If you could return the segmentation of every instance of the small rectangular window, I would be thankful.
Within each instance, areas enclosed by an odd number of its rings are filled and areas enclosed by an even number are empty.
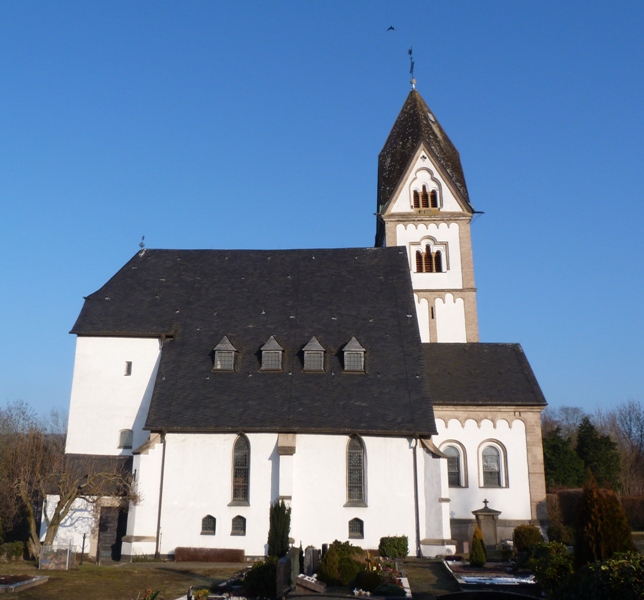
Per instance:
[[[131,449],[133,442],[133,431],[130,429],[125,429],[120,431],[119,438],[119,448],[126,449]]]
[[[262,364],[261,369],[264,370],[273,370],[273,371],[282,369],[282,351],[262,351]]]
[[[124,375],[127,376],[131,376],[132,372],[132,361],[126,361],[125,364],[125,370]]]
[[[215,359],[214,368],[215,370],[230,371],[234,370],[234,351],[215,351]]]
[[[345,352],[345,370],[359,372],[364,371],[364,352]]]
[[[324,352],[320,351],[304,351],[304,371],[315,371],[320,372],[324,370]]]

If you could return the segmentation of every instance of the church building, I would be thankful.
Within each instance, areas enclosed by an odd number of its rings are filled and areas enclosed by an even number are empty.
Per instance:
[[[482,513],[494,515],[494,529],[485,532],[490,545],[510,537],[518,523],[545,523],[545,493],[540,418],[546,402],[520,345],[479,343],[470,223],[475,212],[469,197],[458,152],[418,92],[412,89],[379,156],[376,248],[300,250],[160,250],[143,248],[96,292],[88,296],[72,332],[77,338],[66,450],[69,455],[127,460],[141,500],[122,511],[121,555],[173,555],[177,547],[242,549],[249,558],[266,555],[270,503],[283,499],[291,508],[291,538],[306,548],[345,539],[370,550],[386,535],[408,535],[412,555],[434,556],[462,550]],[[80,501],[58,532],[57,542],[79,544],[84,532],[89,536],[94,554],[105,546],[102,525],[115,504],[107,498],[95,508]]]

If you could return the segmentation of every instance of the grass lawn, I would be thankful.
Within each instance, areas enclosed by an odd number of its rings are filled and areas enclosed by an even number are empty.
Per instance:
[[[236,565],[211,563],[125,563],[114,566],[98,567],[87,563],[69,571],[39,571],[31,561],[0,564],[0,574],[25,574],[33,576],[44,575],[49,577],[49,581],[42,585],[19,593],[19,600],[136,600],[138,593],[149,589],[161,591],[159,598],[171,600],[185,595],[190,585],[198,589],[218,584],[230,578],[245,567],[245,564]]]

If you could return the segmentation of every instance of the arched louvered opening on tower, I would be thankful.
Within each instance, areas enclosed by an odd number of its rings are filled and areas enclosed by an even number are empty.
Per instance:
[[[431,247],[427,245],[424,252],[418,250],[415,255],[416,267],[416,272],[423,273],[439,273],[443,272],[443,255],[441,250],[431,251]]]
[[[414,189],[413,194],[413,208],[420,208],[420,196],[418,191]]]
[[[438,195],[436,190],[432,190],[430,193],[430,207],[433,208],[438,208]]]
[[[422,185],[421,200],[421,208],[429,208],[429,196],[426,185]]]

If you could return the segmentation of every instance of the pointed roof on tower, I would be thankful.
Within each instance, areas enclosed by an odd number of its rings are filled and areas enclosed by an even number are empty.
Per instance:
[[[454,184],[454,190],[469,207],[474,210],[470,203],[459,153],[419,93],[412,88],[379,156],[378,213],[389,202],[398,184],[419,146],[423,144],[436,164],[444,171],[443,175]]]

